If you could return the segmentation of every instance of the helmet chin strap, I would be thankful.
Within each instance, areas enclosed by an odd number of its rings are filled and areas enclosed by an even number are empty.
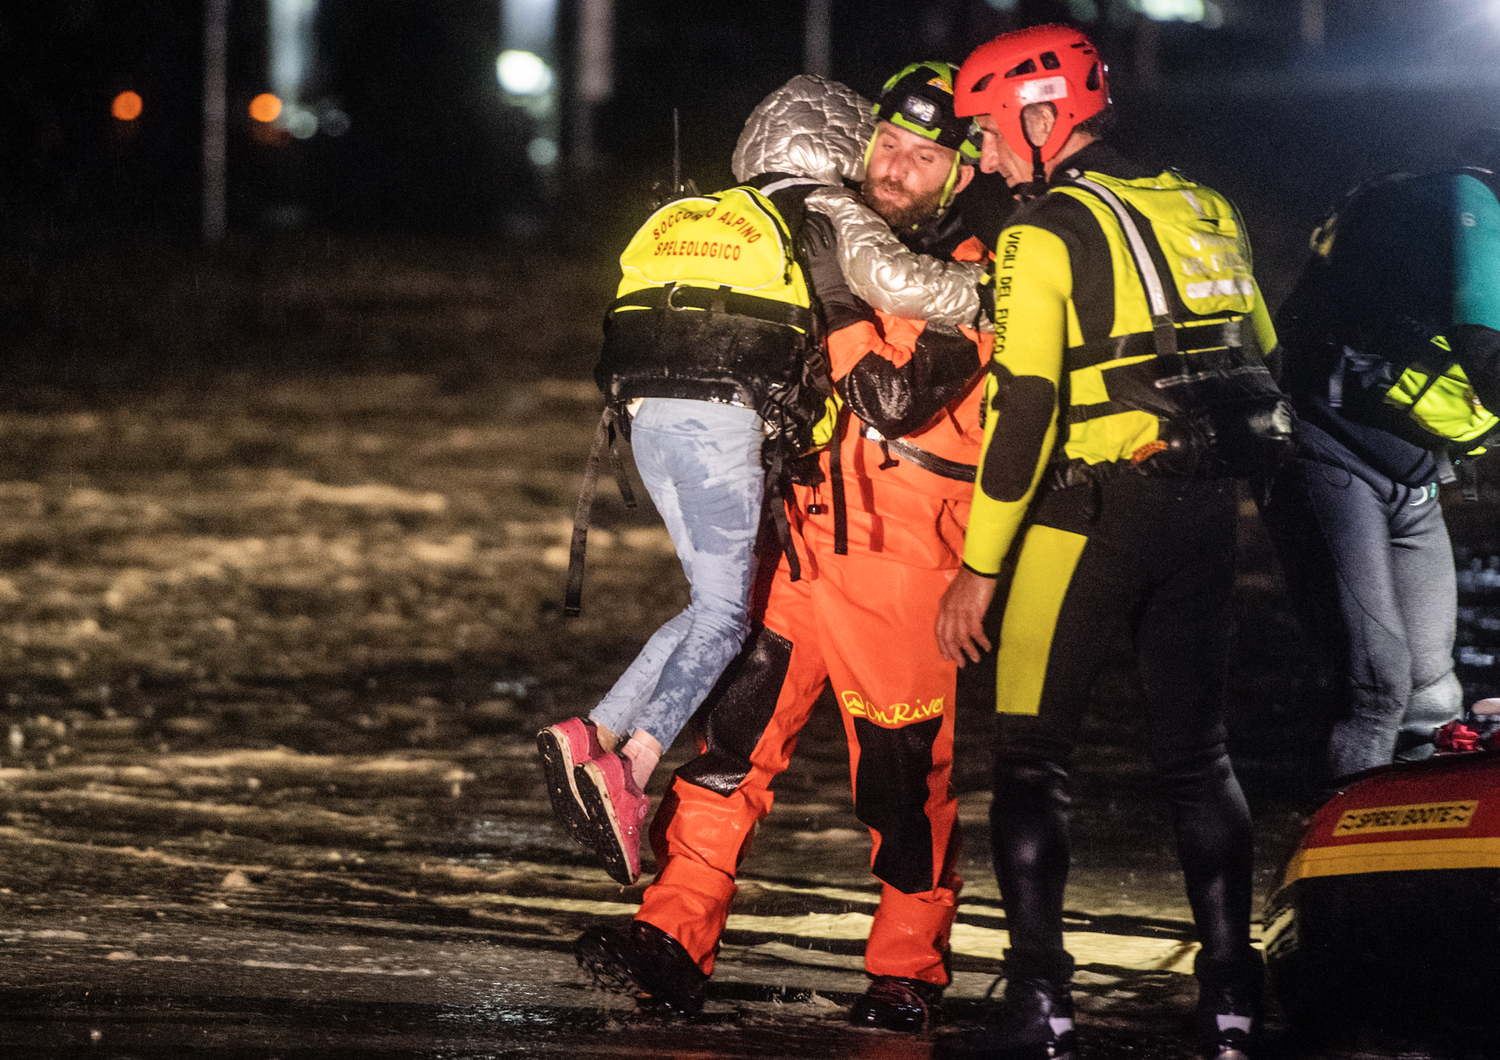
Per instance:
[[[940,216],[951,203],[954,197],[954,190],[956,186],[960,168],[960,158],[959,154],[955,149],[954,156],[948,177],[943,189],[937,212]]]
[[[1015,196],[1023,201],[1029,201],[1046,194],[1047,184],[1047,176],[1041,147],[1030,143],[1032,156],[1032,178],[1030,182],[1021,186],[1015,190]]]

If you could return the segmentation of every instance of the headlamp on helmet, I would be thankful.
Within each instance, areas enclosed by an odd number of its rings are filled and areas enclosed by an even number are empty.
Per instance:
[[[915,95],[907,95],[904,100],[898,112],[901,116],[907,117],[925,129],[936,126],[937,110],[937,104],[931,101]]]
[[[877,119],[921,136],[947,149],[960,150],[972,131],[973,121],[958,118],[954,111],[954,80],[957,68],[947,62],[925,61],[909,65],[887,80],[873,111]]]

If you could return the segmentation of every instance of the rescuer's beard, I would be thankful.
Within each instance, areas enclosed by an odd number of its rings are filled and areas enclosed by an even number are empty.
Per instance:
[[[875,181],[868,177],[861,185],[861,195],[866,204],[884,219],[895,231],[903,231],[921,223],[937,212],[942,196],[942,188],[937,189],[925,196],[916,197],[895,182],[887,180]]]

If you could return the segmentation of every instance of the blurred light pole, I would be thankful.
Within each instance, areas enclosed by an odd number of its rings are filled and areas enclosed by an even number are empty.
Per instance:
[[[831,78],[831,0],[807,0],[806,6],[804,32],[804,72]]]
[[[304,94],[315,62],[316,46],[314,29],[319,0],[269,0],[268,21],[268,73],[272,92],[280,99],[283,109],[277,121],[294,139],[305,140],[316,134],[319,124],[318,114],[304,105]]]
[[[577,19],[577,67],[575,79],[574,130],[571,156],[576,167],[584,172],[593,169],[598,162],[594,133],[594,111],[596,106],[608,100],[613,92],[613,0],[579,0]]]
[[[545,194],[555,194],[557,165],[561,157],[556,48],[558,0],[500,0],[502,50],[496,61],[496,75],[507,105],[518,108],[530,118],[525,155]]]
[[[204,67],[203,109],[204,121],[202,171],[202,239],[205,245],[214,246],[222,240],[226,227],[226,158],[227,26],[230,0],[205,0]]]

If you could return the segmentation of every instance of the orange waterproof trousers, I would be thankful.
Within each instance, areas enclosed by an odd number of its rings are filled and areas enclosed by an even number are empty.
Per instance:
[[[966,505],[895,488],[881,498],[880,510],[895,526],[926,528],[922,559],[952,554],[951,566],[913,565],[870,547],[873,529],[877,546],[903,535],[882,533],[869,490],[851,490],[848,555],[834,555],[828,515],[798,517],[803,576],[794,583],[783,560],[770,589],[765,616],[699,720],[705,753],[681,768],[657,812],[651,838],[659,869],[637,916],[677,939],[708,974],[736,889],[735,875],[755,826],[772,809],[771,781],[784,770],[826,680],[832,684],[848,740],[856,815],[872,831],[872,872],[884,884],[866,949],[866,971],[946,985],[948,940],[959,891],[957,809],[950,787],[956,667],[939,656],[934,631],[937,605],[959,559],[945,547],[955,533],[960,544]]]

